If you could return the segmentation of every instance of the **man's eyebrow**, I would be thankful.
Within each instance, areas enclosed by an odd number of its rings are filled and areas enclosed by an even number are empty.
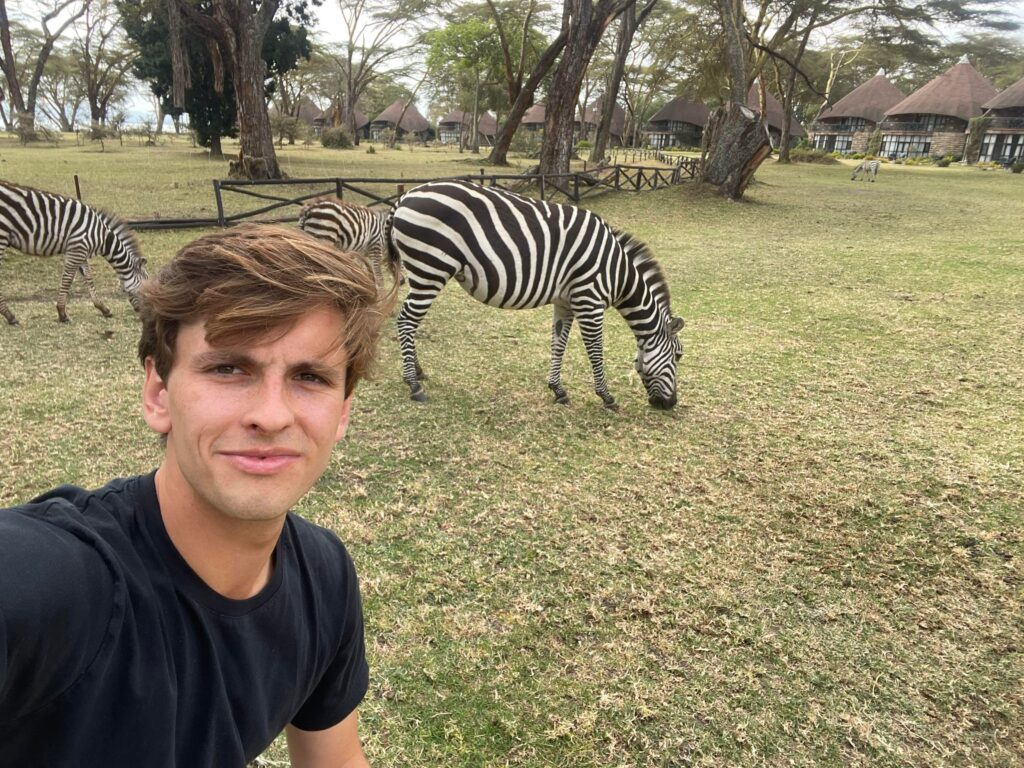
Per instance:
[[[254,359],[247,354],[238,350],[224,349],[211,349],[198,354],[193,360],[193,365],[197,368],[204,368],[227,364],[234,364],[246,366],[250,366],[255,364]]]

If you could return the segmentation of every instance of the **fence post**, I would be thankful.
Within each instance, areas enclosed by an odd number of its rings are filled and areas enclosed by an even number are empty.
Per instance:
[[[579,203],[580,198],[579,193],[579,173],[573,174],[574,200],[575,203]]]
[[[617,191],[620,190],[620,176],[621,166],[617,165],[615,166],[614,181],[614,187]]]
[[[336,195],[338,199],[343,199],[343,183],[341,179],[336,177],[335,179],[336,191]]]
[[[219,179],[214,179],[213,182],[217,208],[217,218],[218,226],[222,227],[226,226],[223,202],[222,197],[221,183]]]
[[[545,174],[539,174],[538,178],[539,182],[539,191],[541,201],[545,200]]]
[[[81,195],[80,182],[78,174],[74,174],[74,180],[77,200],[81,201]]]
[[[397,184],[396,187],[397,193],[399,197],[400,197],[405,194],[405,185],[403,184]]]

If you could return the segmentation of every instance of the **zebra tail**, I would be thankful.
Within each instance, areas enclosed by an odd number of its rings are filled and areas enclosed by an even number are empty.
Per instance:
[[[392,236],[393,222],[393,210],[392,214],[387,217],[384,229],[384,236],[387,267],[392,276],[395,289],[401,284],[404,284],[404,275],[402,267],[400,255],[394,245]]]

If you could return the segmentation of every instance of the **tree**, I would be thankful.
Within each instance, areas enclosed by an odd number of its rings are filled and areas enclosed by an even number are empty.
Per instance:
[[[385,75],[395,78],[408,70],[403,58],[418,45],[418,36],[414,34],[416,19],[423,16],[425,0],[402,0],[396,3],[383,0],[337,0],[345,29],[346,39],[334,57],[341,75],[338,109],[335,114],[336,124],[347,127],[355,143],[359,143],[356,121],[356,111],[361,99],[375,81]],[[406,42],[396,43],[400,38]]]
[[[168,17],[171,40],[171,59],[174,83],[172,93],[174,106],[184,107],[186,87],[189,81],[186,65],[186,22],[210,44],[214,88],[218,93],[224,90],[225,72],[234,88],[241,147],[239,159],[232,166],[232,174],[257,179],[283,177],[277,160],[265,94],[268,67],[263,57],[264,44],[275,16],[282,6],[282,0],[207,0],[199,5],[193,5],[187,0],[167,0]],[[308,6],[306,0],[295,0],[287,7],[290,14],[308,24]]]
[[[61,132],[70,132],[74,130],[81,110],[88,100],[77,63],[68,55],[61,51],[55,51],[49,58],[39,86],[37,108],[48,121],[58,126]]]
[[[123,32],[113,3],[109,0],[93,0],[80,22],[76,27],[76,39],[70,48],[77,63],[89,106],[91,122],[105,124],[110,106],[124,99],[128,90],[128,75],[132,60],[123,43]]]
[[[506,87],[509,98],[509,109],[507,117],[502,123],[488,159],[493,165],[507,165],[507,154],[513,138],[527,109],[533,105],[534,95],[538,87],[547,76],[565,45],[567,37],[566,30],[561,28],[552,41],[543,48],[538,41],[539,35],[532,24],[542,15],[537,0],[527,0],[527,5],[520,15],[518,8],[511,4],[499,6],[494,0],[486,0],[492,15],[501,48]]]
[[[496,43],[496,36],[493,24],[477,18],[470,18],[463,21],[450,23],[446,27],[426,33],[425,40],[428,46],[427,65],[436,92],[440,89],[447,89],[454,92],[455,99],[462,107],[467,101],[472,103],[472,118],[469,130],[471,149],[475,154],[479,152],[479,122],[481,95],[485,85],[494,82],[500,69],[500,48]]]
[[[22,121],[27,122],[26,129],[30,131],[35,120],[39,84],[44,74],[46,63],[57,41],[70,25],[84,14],[89,4],[89,0],[50,0],[49,4],[41,3],[43,13],[39,20],[42,31],[39,41],[39,47],[28,55],[24,70],[19,64],[12,42],[12,27],[5,0],[0,0],[0,47],[3,55],[0,59],[0,66],[6,82],[10,110]],[[49,29],[51,22],[57,26],[54,30]]]
[[[576,101],[586,69],[607,27],[636,0],[572,0],[564,0],[562,29],[565,34],[565,46],[558,64],[555,69],[546,103],[544,138],[540,154],[539,169],[541,173],[567,173],[573,150],[573,129]]]
[[[628,7],[622,14],[613,65],[609,74],[602,103],[602,112],[590,159],[596,162],[603,161],[609,138],[609,132],[625,70],[635,34],[654,8],[657,0],[647,0],[638,13],[635,4]]]

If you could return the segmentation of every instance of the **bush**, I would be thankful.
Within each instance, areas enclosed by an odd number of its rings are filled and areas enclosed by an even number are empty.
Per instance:
[[[1024,161],[1017,161],[1010,168],[1012,173],[1017,174],[1024,172]]]
[[[339,127],[324,128],[321,134],[320,139],[322,146],[326,148],[345,149],[350,149],[353,145],[352,140],[346,129]]]
[[[377,152],[372,144],[368,144],[367,146],[366,153],[369,154],[374,154]]]
[[[795,163],[799,162],[823,164],[834,164],[839,163],[832,154],[822,149],[809,149],[796,147],[790,150],[790,160]]]
[[[938,167],[947,167],[953,162],[953,158],[950,154],[935,161],[935,165]]]

